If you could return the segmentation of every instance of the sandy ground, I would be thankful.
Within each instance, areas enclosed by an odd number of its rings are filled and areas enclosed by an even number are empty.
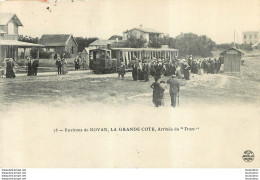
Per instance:
[[[165,93],[165,106],[157,108],[152,105],[152,91],[150,87],[152,79],[148,82],[136,82],[132,80],[130,72],[126,74],[125,80],[119,80],[116,74],[93,74],[89,71],[70,72],[66,75],[58,75],[52,72],[46,73],[41,73],[36,77],[29,77],[21,75],[14,79],[0,79],[0,96],[1,102],[0,109],[0,167],[259,167],[260,141],[259,125],[260,71],[260,64],[259,57],[245,57],[245,63],[240,74],[233,75],[219,74],[192,75],[190,81],[180,80],[181,88],[179,107],[175,109],[171,108],[168,88]],[[242,159],[243,151],[251,149],[256,155],[254,161],[246,164]],[[129,127],[144,128],[154,127],[155,131],[119,131],[119,128],[131,128]],[[84,132],[84,128],[108,128],[110,131],[96,132]],[[70,129],[83,129],[83,132],[65,132],[65,128]],[[158,128],[169,128],[176,129],[175,131],[159,131]],[[54,132],[56,128],[63,131]],[[110,130],[116,127],[117,131]],[[162,80],[168,80],[164,76]],[[190,129],[185,131],[185,127]]]

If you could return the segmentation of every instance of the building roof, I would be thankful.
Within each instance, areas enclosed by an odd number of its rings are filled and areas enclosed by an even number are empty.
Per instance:
[[[82,50],[83,51],[79,53],[84,53],[82,52],[86,53],[89,53],[90,48],[86,47]]]
[[[76,45],[77,45],[77,42],[76,41],[71,34],[45,34],[40,38],[39,43],[44,45],[47,46],[66,46],[67,42],[71,36],[72,38]]]
[[[113,44],[111,43],[116,42],[116,40],[97,40],[93,42],[88,46],[107,46],[109,44]]]
[[[162,33],[157,31],[151,28],[132,28],[134,29],[126,30],[124,33],[130,32],[128,31],[136,30],[148,33],[153,34],[164,34]]]
[[[20,41],[12,40],[1,40],[0,43],[0,45],[7,45],[11,46],[26,47],[44,47],[44,45],[38,44],[29,43]]]
[[[239,50],[234,47],[230,47],[230,48],[220,53],[221,55],[226,54],[226,52],[230,50],[234,50],[241,54],[241,55],[245,55],[244,54],[243,52]]]
[[[0,25],[4,25],[8,24],[8,22],[12,19],[14,19],[15,23],[16,21],[17,26],[23,26],[21,22],[17,16],[16,14],[10,13],[0,13]]]

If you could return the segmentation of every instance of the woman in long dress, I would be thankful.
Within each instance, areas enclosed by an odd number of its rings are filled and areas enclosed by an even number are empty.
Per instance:
[[[201,60],[199,60],[199,65],[198,63],[199,69],[198,74],[201,75],[203,75],[204,74],[203,69],[203,64]]]
[[[6,57],[2,63],[3,69],[4,70],[3,75],[6,76],[6,70],[7,66],[6,61],[9,59],[7,58]]]
[[[160,84],[159,82],[158,84],[158,78],[155,78],[155,82],[150,86],[153,90],[153,102],[156,107],[160,106],[161,104],[161,96],[162,98],[161,94],[162,88]]]
[[[8,59],[7,61],[6,59],[6,78],[15,78],[16,77],[13,69],[14,67],[14,62],[13,61]]]
[[[175,75],[176,73],[176,77],[179,79],[182,79],[181,69],[180,65],[177,65]]]
[[[67,68],[67,62],[65,58],[63,58],[62,61],[62,74],[67,74],[68,73]]]

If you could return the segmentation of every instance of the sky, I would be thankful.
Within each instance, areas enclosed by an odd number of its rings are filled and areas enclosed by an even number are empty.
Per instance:
[[[242,43],[242,31],[255,31],[260,30],[260,0],[84,0],[74,0],[74,2],[67,0],[57,0],[57,3],[50,1],[46,3],[37,1],[0,1],[0,12],[16,13],[24,26],[19,28],[19,34],[35,37],[41,37],[42,34],[72,34],[77,37],[79,36],[86,37],[97,37],[101,39],[107,39],[113,35],[122,35],[123,31],[142,25],[145,28],[151,28],[174,37],[180,34],[181,32],[186,33],[191,32],[200,35],[206,35],[217,43],[228,43],[233,42],[235,30],[236,42]],[[51,11],[47,10],[48,6]]]

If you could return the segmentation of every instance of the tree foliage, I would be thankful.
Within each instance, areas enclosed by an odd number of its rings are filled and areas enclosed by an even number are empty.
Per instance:
[[[216,49],[221,50],[225,50],[233,46],[233,43],[224,43],[222,44],[216,44]]]
[[[90,44],[96,40],[98,40],[98,38],[96,37],[85,38],[81,37],[77,37],[75,38],[78,45],[78,52],[82,52],[82,51],[84,48],[89,46],[89,44]]]
[[[253,48],[251,44],[241,44],[240,43],[239,48],[247,51],[253,51]]]
[[[248,51],[252,51],[253,49],[252,45],[250,44],[235,44],[235,46],[236,48]],[[229,48],[234,46],[234,44],[232,43],[226,43],[224,44],[217,44],[216,47],[218,50],[225,50]]]
[[[128,34],[128,36],[125,44],[126,44],[127,47],[132,48],[141,48],[145,46],[147,42],[148,41],[141,36],[140,38],[139,38],[132,34]]]
[[[43,59],[47,59],[51,58],[52,53],[51,52],[47,52],[42,49],[44,48],[40,48],[39,51],[39,58]],[[38,48],[32,48],[30,51],[30,56],[35,59],[37,58]]]
[[[192,33],[182,33],[176,37],[175,40],[175,47],[179,50],[179,54],[182,56],[191,55],[205,57],[213,56],[211,52],[215,46],[215,42],[214,42],[208,37],[204,35],[200,36],[197,35]]]
[[[175,39],[173,37],[169,37],[169,35],[165,35],[165,36],[157,38],[155,37],[150,38],[149,42],[148,47],[153,48],[161,48],[162,45],[168,45],[169,48],[175,48]]]
[[[19,35],[18,37],[18,41],[26,42],[31,43],[37,44],[39,40],[38,37],[34,38],[30,36],[25,35],[27,36]]]

